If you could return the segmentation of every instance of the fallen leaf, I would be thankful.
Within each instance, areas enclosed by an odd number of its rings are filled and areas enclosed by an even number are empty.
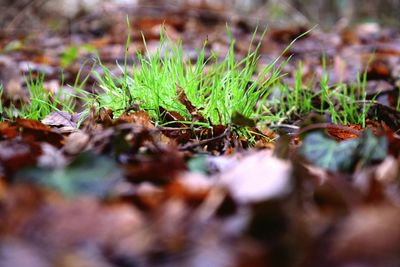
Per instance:
[[[90,152],[79,154],[71,164],[64,168],[57,168],[51,169],[38,167],[21,170],[17,175],[19,182],[31,182],[37,184],[46,186],[57,190],[67,196],[72,197],[80,195],[88,195],[100,197],[106,197],[118,180],[122,179],[122,173],[121,169],[118,169],[116,163],[112,160],[104,156],[96,155]]]
[[[176,94],[177,92],[179,102],[184,105],[189,113],[193,115],[193,114],[197,113],[197,110],[195,106],[193,106],[193,105],[188,98],[183,88],[178,85],[176,85]]]
[[[338,232],[333,239],[333,249],[331,254],[338,262],[332,266],[350,266],[347,264],[357,264],[357,266],[395,266],[399,263],[400,259],[398,252],[400,249],[400,232],[398,226],[400,223],[400,214],[399,209],[388,204],[383,204],[362,208],[355,210],[351,215],[346,218],[340,226]]]
[[[155,128],[153,124],[151,122],[149,114],[145,111],[140,110],[142,111],[138,111],[130,113],[123,113],[118,119],[117,118],[115,123],[118,124],[127,123],[134,124],[145,127],[150,129]]]
[[[81,152],[85,149],[88,144],[90,140],[90,136],[87,134],[81,131],[77,131],[70,134],[66,139],[63,149],[67,154],[71,155],[75,155]]]
[[[25,142],[21,140],[6,140],[4,141],[0,141],[0,160],[1,172],[8,172],[8,176],[11,176],[12,173],[22,168],[36,163],[38,158],[42,153],[40,145],[36,143],[30,142]]]
[[[42,143],[41,146],[42,150],[42,154],[38,157],[37,165],[41,167],[48,168],[61,168],[66,166],[67,165],[67,161],[64,155],[62,150],[55,147],[47,143]]]
[[[287,195],[292,189],[291,167],[290,162],[274,157],[271,150],[265,150],[264,151],[256,152],[242,159],[234,166],[231,169],[220,175],[221,183],[229,189],[233,197],[242,203],[255,202],[282,197]]]
[[[382,160],[387,156],[387,141],[385,137],[375,137],[370,129],[364,131],[361,137],[338,142],[328,137],[327,135],[320,131],[314,131],[309,133],[304,137],[303,142],[299,150],[300,154],[312,163],[318,166],[332,171],[349,172],[353,171],[357,163],[361,163],[362,166],[366,166],[371,163]]]
[[[51,113],[42,120],[41,122],[46,125],[60,127],[68,127],[77,128],[77,124],[80,118],[80,114],[71,114],[67,112],[63,111],[56,111]]]
[[[358,141],[349,140],[338,142],[326,136],[323,132],[318,131],[316,132],[312,132],[306,135],[300,148],[300,154],[304,156],[307,160],[320,167],[334,171],[349,171],[353,168],[355,163],[354,159],[356,155],[356,149],[358,145]]]
[[[231,119],[232,123],[238,126],[242,126],[255,127],[256,125],[256,124],[255,120],[249,118],[240,113],[241,112],[235,111],[232,115]]]
[[[20,133],[24,140],[38,142],[46,142],[52,145],[57,147],[61,147],[64,139],[64,136],[54,131],[48,126],[38,121],[26,119],[17,119],[15,122],[16,127],[19,129]]]

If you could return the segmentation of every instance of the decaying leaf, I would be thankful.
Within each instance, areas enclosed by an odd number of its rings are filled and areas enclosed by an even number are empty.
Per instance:
[[[291,167],[290,162],[276,158],[272,155],[272,151],[266,150],[250,155],[242,159],[232,168],[221,175],[221,183],[228,187],[234,198],[241,202],[256,202],[269,199],[279,198],[287,195],[292,189]]]
[[[52,169],[39,167],[26,169],[19,172],[17,176],[20,181],[29,182],[49,187],[57,190],[67,196],[89,195],[101,197],[105,197],[113,188],[117,181],[122,178],[122,171],[117,166],[115,162],[104,156],[96,155],[90,152],[79,154],[71,164],[64,168],[56,168]]]
[[[77,131],[70,134],[66,139],[63,149],[67,154],[71,155],[75,155],[83,151],[89,143],[90,137],[89,135],[81,131]]]
[[[67,112],[63,111],[56,111],[51,113],[42,120],[42,123],[46,125],[52,126],[63,127],[70,127],[74,129],[77,128],[77,124],[80,118],[81,114],[71,114]]]
[[[32,165],[36,163],[38,158],[42,153],[40,145],[36,143],[30,142],[25,142],[21,140],[16,141],[10,140],[0,141],[0,168],[3,175],[11,176],[16,171],[28,166]]]
[[[398,208],[387,204],[382,204],[374,206],[366,207],[358,209],[341,224],[338,232],[333,241],[333,246],[332,255],[336,266],[349,266],[346,264],[356,264],[359,266],[395,266],[399,263],[400,259],[398,252],[400,249],[400,232],[398,228],[400,221],[400,214]]]
[[[255,127],[256,124],[255,121],[249,118],[248,118],[239,112],[237,111],[236,111],[232,114],[232,118],[231,119],[233,124],[240,126]]]
[[[300,154],[306,158],[309,161],[316,165],[329,170],[344,172],[351,172],[355,167],[358,162],[365,166],[373,162],[379,161],[384,159],[387,153],[387,142],[385,137],[377,137],[373,135],[372,131],[366,130],[359,138],[351,139],[339,142],[333,140],[322,132],[318,131],[311,132],[304,137],[303,142],[299,150]]]
[[[0,15],[0,23],[7,27],[0,35],[0,84],[1,90],[0,121],[0,267],[282,267],[399,267],[400,233],[399,131],[400,41],[398,31],[369,23],[360,28],[344,28],[340,22],[332,32],[316,30],[294,43],[289,43],[307,30],[304,26],[291,26],[267,32],[265,41],[253,28],[255,16],[264,12],[262,8],[248,16],[232,16],[228,1],[177,1],[173,6],[158,0],[148,6],[141,0],[130,16],[134,30],[127,43],[125,10],[112,4],[122,0],[103,0],[106,13],[79,14],[79,18],[68,20],[68,29],[37,31],[30,19],[40,5],[26,5],[25,1],[4,0],[9,6]],[[61,102],[53,103],[52,112],[40,122],[21,118],[20,105],[35,99],[32,84],[24,84],[18,72],[45,74],[40,88],[53,91],[51,98],[56,97],[60,86],[71,86],[71,95],[77,94],[72,107],[65,111]],[[247,99],[255,92],[257,103],[252,111],[228,103],[244,85]],[[292,5],[280,5],[279,1],[254,0],[250,1],[232,1],[236,7],[267,2],[267,8],[279,15],[288,12]],[[61,80],[58,66],[62,52],[73,59],[65,67]],[[157,104],[146,106],[147,94],[143,99],[136,93],[148,88]],[[216,103],[216,120],[208,117],[211,107],[198,102],[201,98]],[[278,142],[270,145],[277,137],[268,127],[283,130]],[[180,39],[184,44],[176,54],[172,43]],[[92,57],[101,58],[101,63],[89,67]],[[228,36],[224,35],[227,20],[232,22]],[[167,33],[164,44],[160,47],[160,33]],[[332,125],[335,111],[337,120],[346,125]],[[360,120],[374,131],[362,129]],[[264,72],[264,64],[275,63]],[[384,132],[386,136],[375,136],[371,133]],[[167,104],[172,99],[179,109]],[[310,108],[317,113],[306,117]],[[107,101],[103,102],[100,93],[105,93]],[[91,43],[97,50],[85,49]],[[215,121],[224,121],[224,125],[215,125]],[[250,52],[256,61],[245,56]],[[27,36],[22,25],[28,25]],[[104,76],[104,84],[99,85],[100,78]],[[268,21],[276,16],[264,16]],[[81,1],[96,3],[100,0]]]

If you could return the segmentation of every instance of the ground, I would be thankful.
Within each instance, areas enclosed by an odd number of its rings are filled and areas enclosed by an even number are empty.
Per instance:
[[[52,17],[45,9],[33,17],[27,15],[29,10],[9,22],[0,33],[0,82],[2,86],[0,136],[0,267],[83,266],[216,266],[341,266],[398,266],[400,261],[400,186],[399,180],[400,122],[399,77],[400,31],[374,23],[347,25],[339,24],[329,30],[310,24],[274,25],[264,31],[265,24],[255,28],[254,18],[207,7],[166,6],[142,5],[126,8],[114,5],[104,5],[103,11]],[[166,87],[172,94],[151,105],[161,87]],[[166,48],[161,50],[160,35],[169,37]],[[207,61],[196,65],[202,50]],[[239,94],[238,109],[231,103]],[[250,64],[235,64],[241,60]]]

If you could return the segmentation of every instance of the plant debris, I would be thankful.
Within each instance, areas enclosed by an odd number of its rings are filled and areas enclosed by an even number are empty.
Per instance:
[[[362,24],[325,31],[305,24],[271,28],[264,32],[257,31],[251,18],[239,15],[230,21],[223,5],[207,6],[208,1],[190,1],[196,8],[177,5],[142,5],[140,0],[135,8],[120,6],[110,0],[100,5],[107,13],[89,12],[90,1],[71,3],[71,10],[56,25],[46,7],[33,18],[28,15],[40,0],[29,4],[9,3],[9,12],[24,9],[0,31],[0,87],[1,91],[0,154],[0,267],[98,266],[103,267],[178,267],[307,266],[324,267],[328,266],[397,267],[400,262],[400,115],[399,78],[400,32],[375,24]],[[41,31],[22,29],[14,32],[9,29],[25,25],[29,17]]]

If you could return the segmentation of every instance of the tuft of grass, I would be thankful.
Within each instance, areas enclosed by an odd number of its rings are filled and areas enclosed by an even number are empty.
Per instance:
[[[35,78],[32,72],[26,80],[26,84],[28,91],[29,102],[26,103],[20,100],[20,107],[18,108],[12,103],[7,108],[1,104],[1,113],[3,114],[2,119],[12,120],[18,118],[23,118],[35,120],[41,120],[52,112],[61,110],[73,113],[74,111],[74,95],[70,95],[62,90],[60,90],[55,94],[49,91],[44,88],[44,74],[37,73]],[[1,95],[3,94],[3,90],[1,87]]]
[[[302,75],[302,63],[299,62],[298,68],[294,75],[295,81],[292,87],[286,84],[281,80],[276,81],[272,87],[273,92],[270,97],[265,100],[260,104],[262,111],[259,115],[261,119],[272,124],[279,124],[285,121],[291,121],[296,118],[301,118],[310,112],[314,112],[323,115],[327,115],[333,123],[346,125],[349,124],[358,124],[365,127],[368,112],[374,103],[376,96],[369,102],[366,97],[366,72],[362,75],[358,75],[356,84],[350,86],[344,83],[340,83],[333,85],[329,85],[330,78],[326,68],[325,58],[323,60],[323,67],[324,71],[319,81],[319,90],[314,92],[310,89],[313,81],[304,87]]]
[[[195,60],[185,59],[182,43],[180,40],[175,44],[163,31],[160,37],[160,44],[156,52],[152,54],[148,51],[145,40],[143,39],[146,49],[145,53],[137,52],[138,64],[133,65],[128,74],[126,64],[121,68],[123,76],[115,76],[107,67],[100,62],[102,73],[96,72],[96,76],[104,93],[95,96],[100,107],[110,108],[118,115],[133,104],[138,104],[143,109],[149,112],[151,118],[159,124],[167,123],[164,119],[164,111],[179,113],[185,122],[192,123],[192,116],[183,104],[178,101],[177,87],[182,88],[188,99],[201,115],[211,124],[219,124],[226,125],[232,123],[232,117],[235,113],[239,113],[245,117],[252,119],[260,119],[260,108],[258,104],[261,100],[269,97],[272,85],[281,79],[281,67],[278,63],[278,59],[272,62],[257,72],[257,68],[261,43],[256,44],[255,49],[251,49],[256,35],[256,31],[249,45],[248,54],[240,61],[235,54],[235,41],[228,31],[231,42],[227,54],[222,56],[214,53],[206,57],[206,41],[201,49],[197,51],[197,56]],[[266,34],[265,30],[262,37]],[[293,44],[292,42],[287,49]]]

